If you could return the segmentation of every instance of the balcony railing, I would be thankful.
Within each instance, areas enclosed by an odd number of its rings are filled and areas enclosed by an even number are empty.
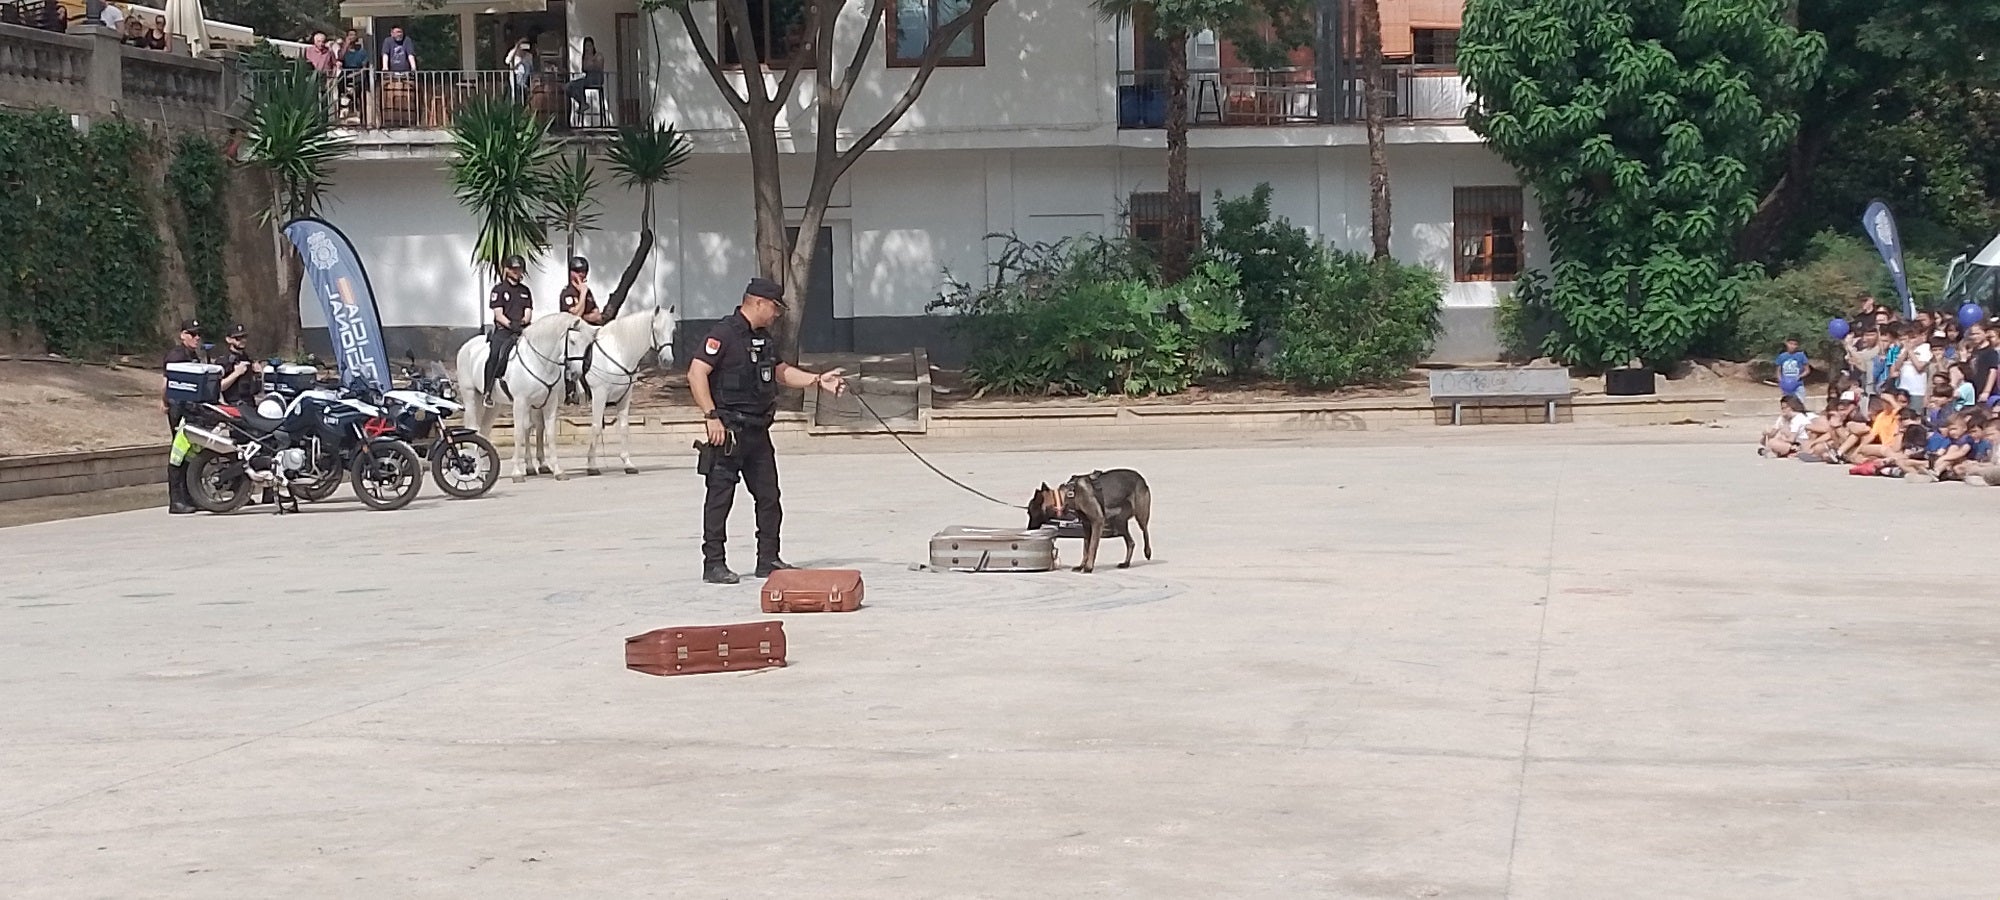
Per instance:
[[[1349,123],[1364,120],[1363,79],[1356,75],[1341,85],[1321,84],[1311,69],[1207,69],[1190,69],[1187,89],[1190,126],[1266,126]],[[1387,118],[1408,122],[1460,122],[1476,99],[1461,75],[1449,67],[1398,65],[1383,67],[1389,91]],[[1166,72],[1157,70],[1124,70],[1119,75],[1119,127],[1141,129],[1164,127],[1166,111]]]
[[[73,34],[0,23],[0,105],[23,107],[53,107],[85,116],[122,114],[145,119],[199,127],[226,125],[230,108],[240,95],[241,85],[232,68],[223,61],[123,46],[117,33],[97,26],[79,26]]]
[[[390,130],[447,130],[460,109],[473,99],[494,96],[512,98],[551,119],[553,131],[581,131],[615,129],[626,124],[644,124],[651,110],[636,91],[613,71],[602,72],[600,78],[570,80],[556,74],[536,75],[521,83],[511,71],[430,70],[411,72],[385,72],[369,70],[342,74],[327,81],[336,120],[343,127],[365,131]]]

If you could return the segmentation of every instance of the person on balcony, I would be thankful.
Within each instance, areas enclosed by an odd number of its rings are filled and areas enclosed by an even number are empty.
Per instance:
[[[399,25],[391,29],[390,37],[382,42],[381,59],[383,71],[407,75],[418,70],[418,60],[412,43]]]
[[[306,62],[323,77],[330,80],[337,76],[339,61],[334,47],[328,43],[327,36],[324,31],[316,31],[312,34],[311,42],[305,49],[303,53]]]
[[[581,76],[569,82],[566,88],[566,93],[580,120],[589,112],[584,93],[591,89],[602,89],[604,82],[603,61],[591,37],[584,37],[582,47],[582,53],[580,62]]]
[[[127,46],[144,49],[150,47],[143,22],[135,16],[131,16],[123,19],[123,36],[121,43]]]
[[[127,17],[125,12],[116,3],[106,1],[102,4],[102,8],[99,12],[99,21],[105,27],[122,33],[125,21]]]
[[[517,40],[505,59],[505,63],[511,74],[511,82],[515,98],[519,102],[526,102],[535,70],[536,61],[531,41],[526,36]]]
[[[166,20],[163,15],[157,15],[154,20],[153,27],[145,33],[145,48],[160,51],[167,51],[171,44],[168,34]]]
[[[342,86],[343,119],[349,124],[358,124],[364,96],[367,86],[367,72],[371,68],[370,57],[365,42],[356,29],[349,28],[340,46],[339,75]]]

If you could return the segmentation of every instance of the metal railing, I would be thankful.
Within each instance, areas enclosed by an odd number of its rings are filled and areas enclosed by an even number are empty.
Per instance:
[[[1325,124],[1363,121],[1365,81],[1357,73],[1340,85],[1320,84],[1312,69],[1190,68],[1187,84],[1190,126],[1259,126]],[[1450,67],[1395,65],[1383,67],[1389,93],[1387,117],[1397,121],[1461,122],[1475,98],[1462,76]],[[1164,70],[1124,70],[1119,73],[1119,128],[1164,128],[1167,78]]]
[[[596,77],[572,78],[554,73],[532,75],[524,81],[510,71],[474,70],[421,70],[407,73],[366,70],[329,76],[328,88],[336,122],[343,127],[365,131],[392,130],[447,130],[460,109],[473,99],[485,97],[510,97],[552,120],[553,131],[588,131],[644,122],[651,110],[609,70]]]

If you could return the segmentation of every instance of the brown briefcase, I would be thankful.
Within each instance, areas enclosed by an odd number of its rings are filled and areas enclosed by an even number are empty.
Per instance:
[[[653,675],[675,675],[747,670],[786,665],[786,644],[781,621],[767,621],[732,625],[663,628],[626,639],[626,664],[629,669]]]
[[[861,571],[849,569],[790,569],[773,571],[761,588],[761,610],[766,613],[848,612],[861,607],[864,587]]]

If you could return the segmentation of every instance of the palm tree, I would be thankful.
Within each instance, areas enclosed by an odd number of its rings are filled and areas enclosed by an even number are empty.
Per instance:
[[[296,60],[253,73],[254,96],[249,131],[241,153],[249,163],[268,172],[273,185],[270,201],[260,216],[272,230],[273,248],[286,290],[295,291],[303,276],[302,262],[278,229],[296,217],[318,215],[325,199],[333,164],[349,150],[352,141],[336,132],[323,77],[308,66]],[[297,313],[290,312],[272,317],[283,325],[278,346],[298,350]],[[293,292],[290,309],[297,309],[297,296]]]
[[[1358,29],[1360,33],[1365,91],[1364,117],[1369,151],[1371,230],[1374,259],[1387,259],[1390,255],[1391,209],[1385,126],[1387,85],[1384,78],[1379,0],[1358,0]]]
[[[604,315],[607,320],[615,317],[643,268],[655,239],[653,229],[656,186],[671,181],[676,170],[685,163],[691,151],[688,141],[671,126],[654,125],[649,127],[625,126],[607,150],[606,156],[611,169],[627,187],[638,186],[644,190],[638,247],[616,286],[607,299]]]
[[[450,130],[455,152],[449,168],[456,197],[482,220],[471,260],[497,279],[502,262],[509,256],[521,255],[532,265],[550,245],[547,220],[543,216],[551,201],[550,165],[562,148],[546,138],[550,121],[507,97],[491,96],[470,100],[455,116]]]
[[[547,216],[549,223],[566,234],[566,258],[575,258],[577,236],[581,233],[597,230],[596,222],[601,216],[592,210],[600,205],[595,196],[600,184],[588,162],[584,148],[578,147],[573,155],[565,155],[558,158],[549,180]]]
[[[1187,197],[1188,137],[1188,80],[1187,43],[1195,33],[1210,29],[1233,42],[1248,60],[1269,59],[1309,40],[1312,0],[1090,0],[1098,17],[1120,22],[1142,17],[1152,23],[1152,36],[1162,42],[1167,52],[1166,163],[1167,218],[1160,256],[1161,277],[1170,284],[1187,276],[1191,251],[1186,239],[1195,231]],[[1274,37],[1262,33],[1265,26],[1274,26]]]

